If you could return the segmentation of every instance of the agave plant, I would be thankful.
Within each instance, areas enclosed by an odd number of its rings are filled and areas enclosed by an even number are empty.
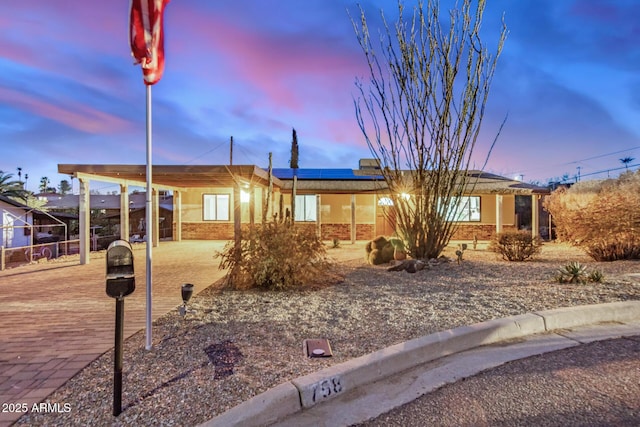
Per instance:
[[[602,272],[596,269],[589,273],[588,277],[591,282],[598,283],[602,283],[604,280],[604,276]]]
[[[578,262],[574,261],[567,264],[558,270],[558,276],[557,278],[560,283],[586,283],[588,277],[587,268],[583,265]]]

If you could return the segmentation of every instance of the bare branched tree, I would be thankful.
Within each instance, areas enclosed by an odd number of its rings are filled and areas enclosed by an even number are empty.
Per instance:
[[[361,96],[354,101],[358,123],[373,156],[379,161],[393,204],[398,231],[414,258],[436,258],[448,243],[457,227],[458,210],[465,199],[461,197],[472,183],[468,172],[473,151],[480,129],[492,79],[507,32],[503,22],[495,54],[490,54],[480,36],[480,28],[486,1],[463,0],[458,8],[451,10],[449,27],[441,25],[438,0],[428,0],[426,5],[422,1],[414,8],[412,17],[406,17],[403,2],[399,2],[399,18],[391,28],[381,11],[384,29],[381,33],[379,51],[374,45],[363,9],[359,21],[352,20],[358,40],[367,60],[370,74],[368,84],[355,80]],[[475,12],[470,6],[477,2]]]

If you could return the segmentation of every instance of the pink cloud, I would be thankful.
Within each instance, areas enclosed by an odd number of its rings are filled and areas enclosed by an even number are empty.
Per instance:
[[[241,81],[265,95],[270,103],[299,112],[303,109],[304,105],[314,101],[307,96],[314,93],[324,97],[330,97],[332,91],[352,87],[357,70],[362,68],[362,57],[349,52],[338,44],[332,45],[328,39],[314,38],[312,34],[275,34],[263,32],[253,28],[249,29],[243,28],[215,15],[206,15],[182,8],[175,11],[174,24],[180,27],[183,39],[175,45],[181,50],[190,51],[189,39],[198,40],[198,45],[209,45],[212,52],[223,57],[214,65],[208,62],[209,66],[227,69],[226,77],[235,82]],[[202,66],[211,53],[205,52],[194,52],[204,60],[199,63],[190,62],[187,66],[194,67]]]
[[[131,123],[123,119],[74,102],[66,101],[65,107],[57,106],[53,104],[12,89],[4,88],[0,88],[0,100],[8,105],[16,107],[33,114],[53,120],[74,129],[91,134],[113,134],[127,129],[131,127]]]

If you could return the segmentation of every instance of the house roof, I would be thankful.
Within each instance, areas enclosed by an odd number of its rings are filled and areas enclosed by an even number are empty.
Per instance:
[[[153,186],[157,188],[183,190],[189,188],[201,188],[221,186],[227,187],[237,183],[268,185],[268,172],[254,165],[198,165],[194,166],[184,165],[152,165],[152,176]],[[71,175],[75,177],[107,182],[113,182],[138,186],[146,186],[146,165],[114,165],[58,164],[58,173]],[[279,180],[274,179],[274,186],[280,186]]]
[[[16,201],[6,196],[0,195],[0,201],[10,205],[24,210],[32,213],[37,216],[42,216],[60,218],[65,218],[70,217],[66,214],[53,212],[48,212],[41,210],[36,209],[22,203]],[[71,216],[72,219],[75,216]]]
[[[312,191],[345,193],[362,192],[375,192],[386,191],[387,185],[377,169],[332,169],[312,168],[306,169],[272,168],[274,186],[290,191],[293,186],[293,177],[297,175],[297,191],[308,192]],[[235,183],[268,185],[268,171],[253,165],[214,165],[202,166],[154,165],[152,171],[153,184],[155,188],[174,189],[202,188],[222,186],[229,187]],[[109,182],[126,183],[139,186],[146,184],[146,165],[82,165],[60,164],[58,168],[59,172],[82,178]],[[468,171],[469,176],[474,180],[473,194],[515,194],[520,195],[547,194],[551,191],[547,188],[525,183],[501,176],[481,171]]]
[[[299,169],[294,173],[297,177],[297,192],[321,191],[332,192],[372,192],[385,191],[388,187],[382,175],[377,174],[378,170],[370,169],[353,170],[349,169]],[[468,172],[473,193],[480,194],[514,194],[518,195],[547,194],[551,191],[547,188],[525,183],[498,175],[480,171],[473,170]],[[288,169],[273,169],[273,173],[283,181],[282,189],[291,190],[293,186],[294,169]]]
[[[378,174],[363,174],[361,170],[345,169],[311,169],[275,168],[272,170],[274,176],[282,180],[292,180],[295,174],[298,180],[340,180],[345,181],[356,180],[360,181],[367,180],[383,180],[382,176]]]
[[[546,187],[542,187],[522,182],[498,175],[480,171],[469,171],[469,175],[472,179],[476,179],[473,190],[474,193],[485,194],[489,193],[504,194],[528,195],[535,194],[549,194],[550,190]]]
[[[0,201],[15,207],[22,208],[27,210],[31,210],[32,208],[24,204],[3,195],[0,195]]]
[[[326,192],[343,193],[366,192],[376,192],[386,189],[386,183],[381,175],[371,174],[362,170],[344,169],[310,169],[274,168],[273,175],[282,181],[282,188],[286,190],[292,190],[293,186],[293,180],[294,174],[297,178],[297,192]]]

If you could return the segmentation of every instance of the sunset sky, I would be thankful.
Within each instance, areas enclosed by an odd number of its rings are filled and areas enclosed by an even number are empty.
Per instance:
[[[292,128],[296,129],[300,146],[300,167],[357,167],[359,158],[371,157],[355,118],[356,78],[367,78],[366,65],[347,12],[358,17],[357,3],[349,0],[171,0],[165,12],[166,71],[161,81],[153,87],[153,164],[228,164],[229,137],[234,136],[234,164],[267,165],[268,152],[274,152],[274,167],[288,167]],[[549,179],[579,173],[585,179],[615,176],[625,169],[619,159],[633,156],[632,170],[640,164],[640,1],[632,0],[491,0],[484,16],[483,35],[493,51],[503,12],[509,33],[494,81],[475,158],[479,168],[504,117],[509,116],[485,170],[511,177],[523,176],[524,180],[546,183]],[[145,91],[140,68],[133,65],[128,38],[128,1],[37,0],[0,2],[0,170],[17,175],[17,166],[29,176],[28,189],[36,191],[41,177],[47,176],[55,187],[68,176],[57,174],[57,163],[145,164]],[[389,20],[397,16],[396,1],[366,0],[360,2],[373,26],[378,25],[381,7]],[[442,1],[442,9],[448,9],[453,1]]]

